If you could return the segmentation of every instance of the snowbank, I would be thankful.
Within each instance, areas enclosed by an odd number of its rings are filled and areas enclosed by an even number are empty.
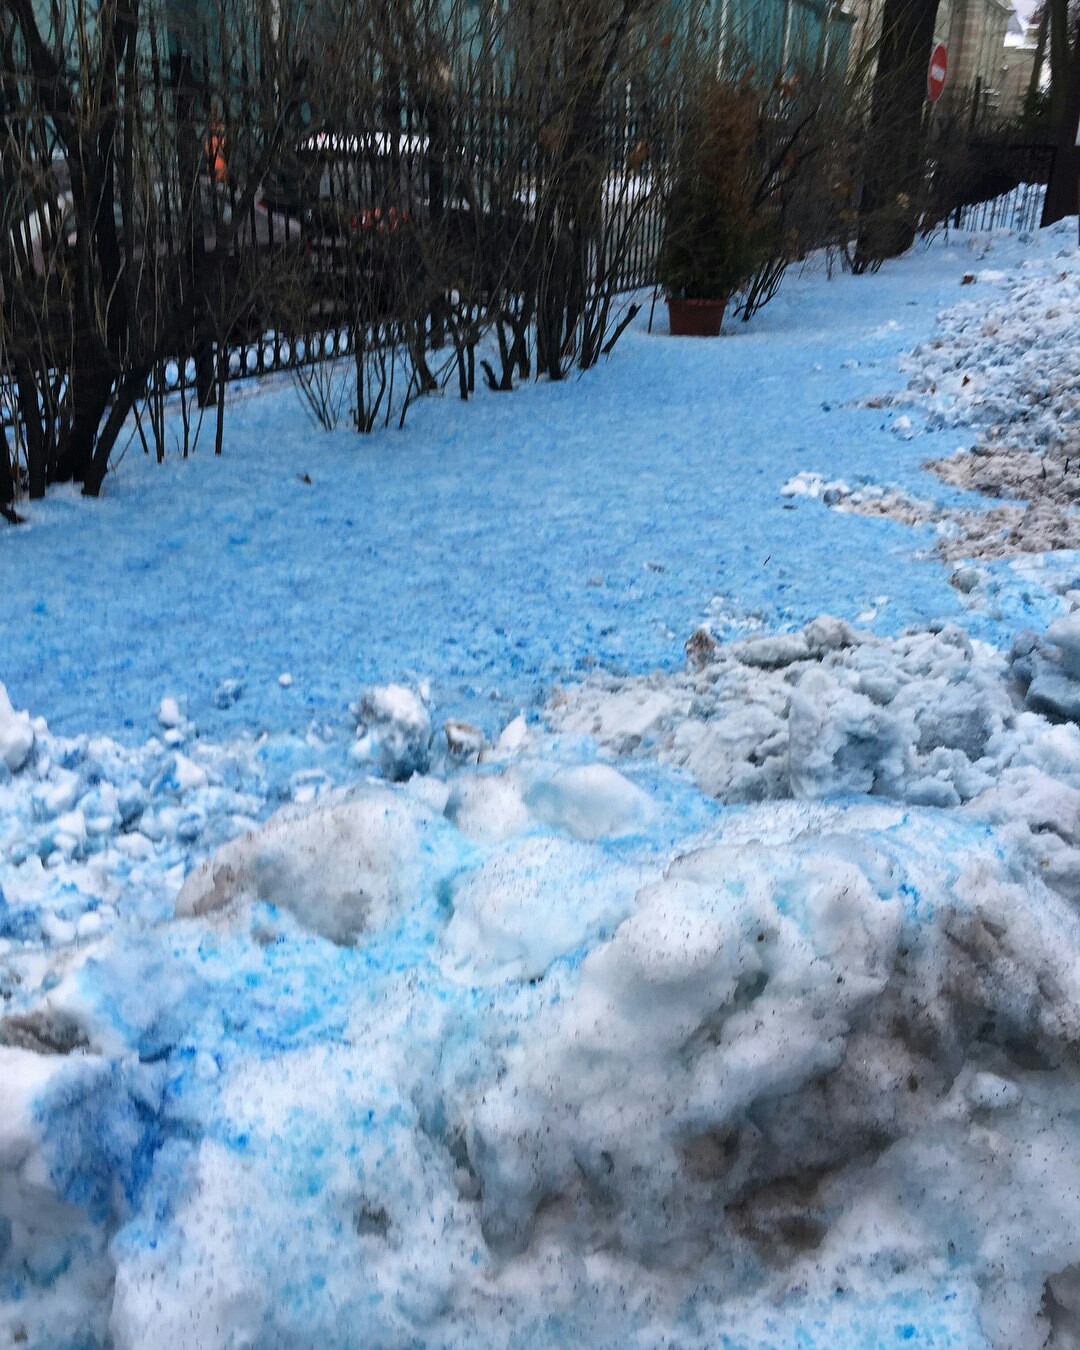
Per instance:
[[[946,557],[991,558],[1080,547],[1080,439],[1078,435],[1080,371],[1080,281],[1067,251],[1052,258],[1027,260],[1017,270],[976,273],[990,285],[973,289],[970,298],[942,314],[935,338],[919,345],[903,363],[910,375],[907,391],[892,398],[874,400],[875,404],[912,407],[924,433],[959,428],[978,437],[973,448],[934,461],[929,466],[949,485],[1010,501],[987,511],[925,508],[925,504],[904,502],[901,494],[887,494],[886,513],[901,519],[908,517],[935,520],[948,536],[940,546]]]
[[[799,631],[720,644],[699,634],[687,672],[565,689],[549,711],[552,731],[518,725],[476,765],[303,799],[224,843],[186,877],[173,911],[164,899],[177,836],[144,837],[143,821],[194,809],[244,765],[242,753],[192,743],[196,775],[165,745],[134,751],[39,737],[34,763],[2,788],[24,829],[44,812],[81,813],[89,828],[59,866],[69,898],[94,875],[126,878],[112,915],[80,935],[49,889],[21,892],[7,939],[0,1057],[15,1096],[0,1134],[0,1270],[8,1284],[0,1325],[37,1343],[63,1345],[71,1325],[117,1347],[271,1344],[713,1344],[720,1321],[742,1345],[860,1346],[899,1334],[914,1344],[1031,1346],[1080,1315],[1080,1143],[1076,1123],[1080,840],[1080,730],[1031,706],[1038,679],[1078,680],[1076,615],[1006,658],[947,629],[882,640],[825,617]],[[659,760],[690,768],[709,793],[743,805],[719,813]],[[5,852],[4,887],[41,859]],[[93,759],[96,803],[87,807],[83,765]]]
[[[989,788],[1013,762],[1039,763],[1049,728],[1044,720],[1022,716],[1006,658],[951,627],[884,640],[831,619],[821,619],[794,634],[716,645],[705,635],[696,639],[697,668],[676,676],[658,675],[618,681],[598,678],[563,696],[550,713],[559,730],[590,735],[615,755],[659,756],[663,761],[688,768],[704,791],[729,803],[793,796],[813,800],[849,794],[882,796],[921,805],[952,806],[967,802]],[[1060,681],[1062,706],[1080,695],[1080,687],[1064,667],[1041,655],[1034,704],[1051,679]],[[1080,735],[1073,727],[1068,737],[1068,764],[1055,760],[1055,771],[1071,782],[1080,771]],[[1074,617],[1046,634],[1073,632]]]
[[[628,331],[625,364],[583,395],[573,382],[440,414],[450,440],[416,435],[390,475],[350,442],[320,447],[329,466],[282,512],[302,448],[272,394],[236,422],[261,466],[256,490],[241,448],[148,481],[131,459],[113,480],[129,527],[79,569],[80,585],[138,575],[75,648],[62,602],[86,504],[59,496],[41,508],[12,563],[11,688],[40,676],[44,708],[105,734],[61,736],[0,700],[0,1340],[53,1347],[661,1345],[1023,1348],[1072,1343],[1080,1325],[1080,975],[1080,623],[1074,559],[955,569],[916,560],[909,524],[943,524],[967,501],[921,472],[926,433],[998,429],[1010,455],[1035,438],[1068,499],[1074,264],[1052,232],[1033,245],[1028,273],[986,272],[910,365],[911,387],[896,405],[880,387],[972,262],[955,243],[829,290],[829,344],[817,309],[784,309],[799,280],[757,322],[757,340],[693,352]],[[205,577],[197,622],[184,612],[163,547],[205,558],[209,539],[221,564]],[[122,645],[145,607],[177,616],[162,647]],[[1013,296],[1036,337],[1031,347],[1004,313]],[[1062,312],[1037,298],[1060,267]],[[715,625],[677,647],[705,606]],[[1004,426],[1026,399],[1023,436]],[[875,484],[885,454],[896,484]]]

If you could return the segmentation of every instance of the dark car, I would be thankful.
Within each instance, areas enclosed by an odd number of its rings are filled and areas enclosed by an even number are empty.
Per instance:
[[[9,229],[8,243],[16,274],[26,277],[32,274],[43,280],[76,248],[78,232],[75,204],[66,160],[55,159],[25,202],[21,215]],[[210,255],[223,243],[232,255],[299,244],[302,226],[297,218],[269,204],[260,188],[250,207],[234,225],[234,214],[241,196],[237,189],[204,175],[199,184],[199,212],[203,249]],[[149,236],[153,236],[151,253],[159,255],[175,252],[183,243],[178,239],[181,195],[178,185],[158,181],[151,185],[152,212],[146,211],[149,203],[137,198],[131,209],[138,237],[127,258],[137,265],[145,255]],[[113,207],[118,239],[123,250],[127,227],[119,199],[114,199]]]
[[[323,130],[296,146],[267,179],[264,193],[274,208],[299,219],[321,313],[328,314],[340,307],[343,317],[382,319],[405,311],[419,288],[429,288],[433,280],[447,290],[488,291],[496,289],[528,226],[528,205],[515,196],[500,208],[482,197],[461,153],[438,152],[425,134],[372,132],[358,137]]]

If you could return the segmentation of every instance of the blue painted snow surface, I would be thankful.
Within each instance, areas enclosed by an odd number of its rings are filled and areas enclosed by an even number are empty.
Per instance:
[[[870,277],[794,275],[772,306],[716,343],[672,339],[640,318],[602,368],[579,379],[417,404],[404,430],[366,438],[313,431],[287,384],[235,392],[224,452],[152,465],[131,447],[95,503],[58,490],[0,543],[0,1343],[121,1350],[460,1346],[1027,1350],[1068,1332],[1080,1310],[1080,1162],[1076,876],[1080,870],[1080,727],[1022,692],[1080,707],[1080,614],[1065,617],[1075,557],[982,565],[974,588],[953,586],[930,529],[842,512],[780,490],[798,473],[899,488],[922,501],[987,506],[925,472],[923,462],[974,442],[978,431],[925,406],[902,425],[903,356],[928,339],[973,266],[988,297],[1026,263],[1079,268],[1070,226],[1033,238],[940,239]],[[706,671],[686,670],[684,641],[704,621],[718,639],[764,638],[714,652]],[[486,751],[453,757],[438,728],[459,715],[487,732]],[[827,620],[771,646],[825,613],[895,641],[876,643]],[[421,770],[401,783],[372,777],[377,764]],[[1015,631],[1038,633],[1009,658]]]
[[[541,699],[553,684],[593,669],[636,671],[680,666],[686,637],[711,611],[717,632],[747,620],[794,629],[823,611],[851,620],[870,610],[881,633],[966,613],[944,565],[912,560],[935,536],[888,520],[845,517],[778,492],[799,471],[901,485],[928,499],[956,500],[921,464],[966,442],[955,430],[901,439],[890,430],[897,414],[858,405],[904,387],[897,359],[932,333],[938,311],[964,297],[958,283],[977,255],[954,237],[887,266],[875,277],[792,276],[777,299],[749,325],[729,324],[722,341],[671,340],[661,304],[651,336],[643,329],[648,307],[600,371],[503,395],[481,392],[469,406],[447,397],[415,405],[405,428],[368,438],[313,430],[291,387],[244,389],[229,412],[225,455],[214,459],[210,426],[194,458],[154,465],[132,444],[94,504],[62,491],[32,510],[32,528],[0,534],[6,600],[0,620],[3,679],[16,706],[30,706],[61,733],[96,730],[143,740],[163,694],[179,695],[201,733],[219,739],[238,730],[300,730],[312,719],[338,721],[363,685],[428,678],[439,709],[491,728]],[[1022,588],[1010,595],[999,621],[971,618],[968,629],[997,641],[1046,615],[1046,601]],[[1061,246],[1054,241],[999,242],[993,263]],[[213,695],[229,679],[243,683],[242,697],[222,710]]]

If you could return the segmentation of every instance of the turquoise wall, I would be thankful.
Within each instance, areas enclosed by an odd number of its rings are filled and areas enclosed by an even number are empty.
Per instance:
[[[799,70],[844,69],[853,21],[831,0],[669,0],[672,32],[684,41],[715,43],[719,61],[735,72],[749,64],[758,82],[768,85]],[[179,45],[198,60],[206,48],[212,61],[218,54],[218,0],[143,0],[156,10],[159,53],[163,57]],[[519,0],[467,0],[460,10],[452,41],[461,52],[479,48],[485,9],[515,3]],[[44,31],[54,44],[50,0],[33,0]],[[81,0],[69,0],[62,10],[68,17],[67,45],[74,44],[74,18]],[[305,6],[318,24],[319,0],[281,0],[283,10],[291,5]],[[454,10],[453,0],[410,0],[415,5],[431,5],[444,11],[447,21]],[[692,14],[700,17],[702,31],[693,35],[686,31]],[[91,23],[97,0],[82,0]],[[242,14],[247,8],[244,0],[229,0]],[[398,5],[409,0],[388,0]],[[144,27],[144,42],[150,43]]]
[[[717,22],[726,59],[734,70],[749,61],[757,79],[765,83],[800,72],[816,72],[825,67],[840,73],[846,64],[853,19],[827,0],[715,0]]]

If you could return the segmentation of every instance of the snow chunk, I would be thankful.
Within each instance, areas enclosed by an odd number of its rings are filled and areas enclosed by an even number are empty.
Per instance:
[[[867,696],[844,688],[821,670],[808,670],[791,696],[788,719],[789,735],[788,762],[792,792],[799,797],[816,798],[844,793],[870,794],[878,783],[903,779],[905,736],[896,718],[876,706]]]
[[[209,780],[206,771],[191,759],[177,751],[171,758],[170,764],[162,781],[169,790],[181,795],[206,786]]]
[[[1080,681],[1080,609],[1050,624],[1046,632],[1044,639],[1058,651],[1064,672],[1072,679]]]
[[[810,657],[810,646],[804,633],[795,633],[748,639],[734,645],[732,651],[742,663],[750,666],[771,669],[786,667]]]
[[[265,901],[291,912],[302,925],[340,945],[355,943],[361,935],[386,923],[394,911],[409,899],[419,877],[418,849],[421,833],[434,833],[437,816],[429,809],[397,793],[373,787],[343,800],[285,807],[261,828],[229,843],[187,877],[175,903],[177,916],[205,916],[240,902]]]
[[[34,747],[35,733],[28,711],[16,712],[11,703],[5,686],[0,682],[0,761],[10,773],[18,773],[27,762]]]
[[[234,706],[244,694],[245,685],[241,680],[233,678],[226,678],[219,682],[214,692],[213,699],[214,706],[219,709],[224,710]]]
[[[596,737],[615,754],[628,754],[655,743],[672,721],[688,712],[692,701],[690,695],[681,689],[638,682],[613,685],[596,701],[572,697],[557,705],[559,725],[568,732]],[[697,658],[688,651],[692,668],[699,668]],[[715,652],[716,644],[710,637],[710,652]],[[704,643],[697,650],[704,651]]]
[[[471,838],[481,840],[501,840],[526,831],[532,819],[524,800],[522,787],[517,778],[505,773],[456,779],[450,791],[444,812],[461,832]]]
[[[485,740],[483,732],[473,724],[460,720],[450,719],[445,722],[443,728],[449,752],[459,758],[477,760],[484,746]]]
[[[1029,708],[1054,718],[1080,724],[1080,611],[1075,611],[1051,624],[1042,638],[1030,633],[1019,635],[1013,645],[1011,670],[1026,691],[1026,703]]]
[[[182,726],[185,720],[177,699],[171,696],[165,696],[160,702],[157,714],[158,723],[165,729],[173,729]]]
[[[530,742],[530,735],[527,721],[524,714],[519,714],[505,726],[498,739],[495,749],[496,753],[501,756],[511,756],[521,751]]]
[[[784,483],[780,490],[780,495],[787,497],[804,496],[815,500],[828,498],[826,504],[850,495],[851,489],[844,480],[827,480],[818,472],[802,471]]]
[[[358,721],[358,740],[351,753],[355,761],[377,761],[385,777],[398,781],[426,771],[429,763],[432,728],[428,710],[419,694],[399,684],[389,684],[367,690],[360,701]]]
[[[581,840],[626,836],[640,832],[649,822],[654,811],[648,795],[611,767],[600,763],[562,768],[535,777],[527,791],[525,800],[533,813],[546,824]]]

